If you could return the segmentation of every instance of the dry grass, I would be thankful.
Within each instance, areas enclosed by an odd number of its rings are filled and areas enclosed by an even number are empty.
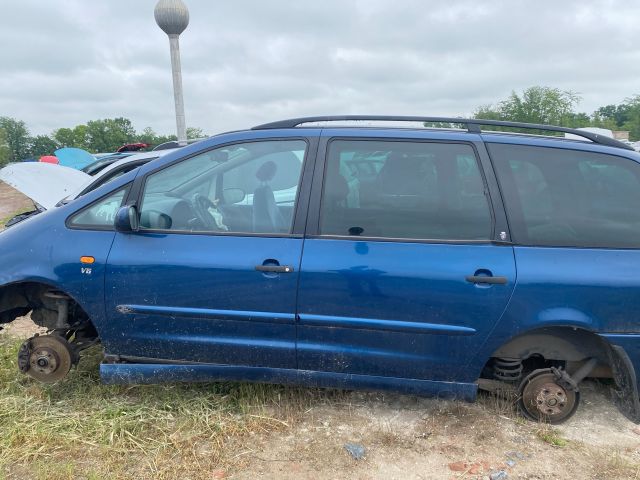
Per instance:
[[[518,412],[517,401],[517,396],[511,391],[507,390],[494,393],[489,393],[481,390],[478,394],[478,403],[499,415],[505,416],[512,419],[517,419],[522,418]]]
[[[12,218],[17,215],[25,212],[27,210],[23,209],[14,212],[2,218],[0,218],[0,230],[4,229],[5,228],[5,224]]]
[[[228,383],[152,386],[102,386],[97,373],[102,352],[97,347],[64,381],[47,387],[17,372],[16,355],[21,340],[0,334],[0,479],[176,479],[216,479],[216,471],[243,473],[239,478],[295,478],[295,469],[304,466],[317,473],[316,478],[341,478],[357,471],[372,478],[392,478],[374,470],[398,462],[413,472],[432,472],[441,467],[450,476],[449,462],[486,462],[503,469],[506,451],[518,451],[526,454],[526,460],[519,460],[512,476],[534,475],[526,478],[598,478],[625,479],[640,478],[640,465],[635,448],[597,448],[575,440],[567,441],[557,428],[523,421],[516,415],[512,399],[482,394],[479,405],[374,394],[250,384]],[[348,440],[365,444],[370,458],[357,464],[342,448]],[[548,476],[550,472],[563,471],[558,477]],[[293,476],[283,477],[288,468]]]
[[[591,468],[590,474],[591,478],[600,479],[626,479],[624,480],[640,479],[640,465],[638,461],[634,459],[633,451],[631,453],[629,448],[615,448],[595,449],[589,448],[583,445],[571,443],[576,455],[584,456]]]
[[[241,438],[253,432],[271,432],[283,429],[295,422],[306,409],[333,399],[340,394],[335,392],[262,385],[230,383],[154,386],[105,386],[99,382],[97,365],[101,354],[97,350],[62,382],[49,386],[37,383],[19,373],[15,364],[19,341],[0,335],[0,478],[45,478],[49,479],[86,478],[210,478],[213,469],[225,467],[233,456],[232,450]]]
[[[17,215],[24,213],[28,211],[33,210],[33,206],[29,207],[31,208],[25,207],[16,210],[12,213],[5,216],[4,218],[0,218],[0,231],[1,231],[5,228],[5,224],[10,220]]]

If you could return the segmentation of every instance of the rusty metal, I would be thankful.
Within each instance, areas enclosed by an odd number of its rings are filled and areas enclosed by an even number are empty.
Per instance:
[[[74,362],[76,356],[68,342],[62,337],[55,335],[45,335],[34,337],[26,341],[21,348],[18,357],[19,364],[22,371],[36,380],[46,383],[54,383],[60,380],[66,376]],[[28,368],[24,363],[28,358]]]
[[[591,358],[575,372],[570,376],[577,385],[588,376],[590,376],[594,369],[596,368],[598,361],[596,358]]]
[[[541,369],[533,372],[524,379],[520,387],[520,399],[519,403],[523,414],[530,419],[555,424],[561,423],[571,417],[575,412],[579,404],[580,394],[578,390],[566,382],[564,376],[558,378],[557,372],[563,373],[570,378],[564,370],[552,369]]]
[[[49,291],[44,294],[45,297],[55,300],[58,314],[56,324],[56,329],[62,329],[69,328],[68,320],[69,314],[69,302],[70,298],[62,292],[56,291]]]
[[[556,383],[551,382],[543,384],[538,391],[535,399],[538,410],[542,412],[545,415],[558,415],[562,413],[568,401],[566,391]]]
[[[30,367],[31,344],[31,338],[23,343],[20,347],[18,354],[18,364],[19,370],[23,373],[27,373]]]
[[[522,363],[520,359],[500,358],[495,358],[493,368],[493,375],[495,379],[506,382],[515,382],[521,380],[523,369]]]
[[[514,399],[518,397],[518,391],[516,387],[513,383],[508,383],[498,380],[493,379],[479,378],[476,382],[480,390],[486,391],[500,396]]]

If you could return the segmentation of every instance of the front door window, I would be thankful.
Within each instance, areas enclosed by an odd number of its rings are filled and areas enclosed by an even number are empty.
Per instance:
[[[279,140],[236,144],[209,151],[170,166],[152,175],[147,179],[141,205],[140,225],[142,229],[183,232],[218,232],[272,234],[287,234],[291,231],[294,210],[307,142],[299,140]]]

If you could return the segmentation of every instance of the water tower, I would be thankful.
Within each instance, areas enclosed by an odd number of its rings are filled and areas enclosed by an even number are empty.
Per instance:
[[[173,82],[178,144],[183,145],[187,144],[182,81],[180,56],[179,45],[179,35],[187,28],[189,21],[189,13],[185,4],[180,0],[159,0],[154,11],[155,20],[158,25],[169,37]]]

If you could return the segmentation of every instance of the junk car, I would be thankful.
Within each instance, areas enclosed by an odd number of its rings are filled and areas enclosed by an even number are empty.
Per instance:
[[[46,383],[63,379],[89,346],[101,342],[105,356],[99,370],[104,383],[237,380],[355,389],[379,389],[473,401],[479,389],[509,388],[517,393],[522,413],[530,419],[558,423],[570,418],[580,403],[580,382],[587,377],[611,378],[620,410],[636,422],[640,418],[637,386],[640,362],[640,154],[607,136],[559,127],[473,119],[428,117],[336,116],[285,120],[219,136],[177,150],[121,175],[65,205],[47,211],[0,233],[0,323],[28,314],[49,332],[27,340],[19,351],[19,370]],[[560,137],[568,132],[581,139]]]

